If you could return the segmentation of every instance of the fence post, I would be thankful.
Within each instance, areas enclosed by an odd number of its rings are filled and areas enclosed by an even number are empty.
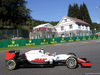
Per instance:
[[[17,31],[17,39],[19,37],[18,32],[18,28]]]

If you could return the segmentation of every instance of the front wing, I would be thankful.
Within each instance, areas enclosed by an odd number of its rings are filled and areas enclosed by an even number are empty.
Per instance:
[[[78,64],[81,64],[81,67],[84,68],[91,68],[91,62],[89,60],[88,62],[86,58],[77,58]]]

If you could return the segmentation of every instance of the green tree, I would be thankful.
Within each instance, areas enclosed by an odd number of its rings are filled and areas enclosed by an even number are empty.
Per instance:
[[[92,24],[92,22],[87,8],[84,2],[83,5],[80,5],[80,19],[90,24]]]
[[[84,2],[82,6],[81,4],[79,8],[78,4],[74,4],[72,7],[70,3],[69,5],[68,12],[68,16],[71,17],[80,19],[90,24],[92,24],[92,22],[87,8],[85,4]]]
[[[80,5],[80,12],[79,19],[84,20],[84,14],[83,11],[84,13],[83,5]]]
[[[33,25],[33,22],[29,17],[26,22],[26,25],[30,28],[28,29],[32,29]]]
[[[69,4],[68,12],[68,16],[73,17],[73,6],[72,8],[71,4]]]
[[[1,2],[2,5],[0,7],[0,14],[1,18],[0,19],[2,19],[3,25],[1,26],[5,27],[3,26],[8,26],[14,28],[21,28],[23,24],[24,25],[25,25],[25,21],[26,22],[28,18],[31,18],[30,13],[31,12],[29,8],[28,10],[25,5],[27,4],[27,1],[23,0],[2,0],[2,4]]]
[[[79,9],[78,4],[74,4],[72,7],[70,3],[69,5],[68,12],[68,16],[70,17],[79,18]]]
[[[100,24],[94,23],[92,23],[91,26],[91,30],[94,30],[96,27],[96,30],[100,30]]]
[[[57,25],[58,22],[51,21],[50,24],[54,26]]]
[[[0,29],[2,26],[2,19],[0,19]]]
[[[78,4],[74,4],[73,9],[73,17],[78,18],[79,18],[79,9]]]

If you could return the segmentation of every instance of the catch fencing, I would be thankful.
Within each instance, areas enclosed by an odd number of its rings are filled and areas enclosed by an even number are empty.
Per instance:
[[[16,39],[29,38],[29,32],[26,30],[14,29],[0,29],[0,40],[5,40]]]

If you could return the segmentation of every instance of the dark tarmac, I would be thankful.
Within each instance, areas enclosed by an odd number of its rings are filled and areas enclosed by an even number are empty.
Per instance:
[[[70,69],[66,67],[68,66],[56,66],[53,68],[48,67],[44,68],[21,68],[11,71],[10,72],[7,68],[6,70],[5,61],[5,51],[0,51],[0,75],[100,75],[100,39],[96,39],[98,40],[82,41],[77,42],[63,43],[61,45],[61,43],[53,45],[45,46],[44,46],[41,48],[44,48],[46,52],[50,52],[52,54],[53,52],[57,52],[57,54],[63,54],[74,53],[78,56],[77,57],[87,58],[92,64],[92,68],[81,68],[81,66],[79,66],[79,67],[75,69]],[[34,48],[30,48],[20,49],[20,52],[21,54],[32,49],[34,50],[35,49],[40,49],[41,47],[33,47]]]

